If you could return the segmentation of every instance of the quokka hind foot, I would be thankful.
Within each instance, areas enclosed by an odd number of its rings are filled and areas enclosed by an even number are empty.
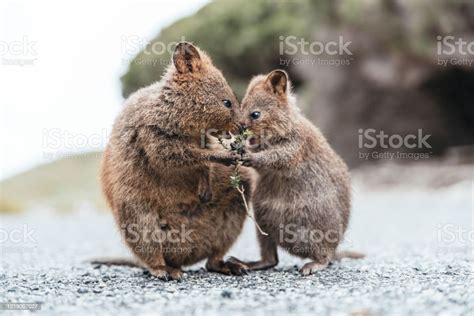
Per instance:
[[[318,271],[320,271],[326,268],[329,264],[329,260],[325,259],[324,261],[318,262],[314,261],[306,263],[300,270],[300,273],[304,276],[305,276],[316,273]]]
[[[241,264],[247,266],[249,270],[264,270],[269,269],[275,267],[278,263],[278,259],[274,260],[267,259],[267,260],[252,261],[246,262],[240,260],[236,258],[231,256],[232,257],[229,257],[227,261],[232,263]]]
[[[306,263],[300,270],[300,273],[305,276],[308,275],[313,274],[326,268],[331,262],[338,261],[344,258],[357,259],[361,259],[365,257],[365,254],[353,251],[339,251],[337,252],[336,252],[332,260],[325,259],[319,262],[314,261]]]
[[[207,270],[211,272],[215,272],[228,275],[235,275],[239,276],[248,274],[249,267],[244,264],[240,262],[235,262],[227,260],[228,261],[219,260],[221,261],[208,261],[206,265]]]
[[[152,269],[148,269],[151,275],[152,275],[164,281],[175,280],[179,281],[181,280],[183,275],[183,271],[180,269],[167,266],[160,266]]]

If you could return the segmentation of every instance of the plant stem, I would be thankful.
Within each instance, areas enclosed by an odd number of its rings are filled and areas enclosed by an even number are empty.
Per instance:
[[[264,232],[258,224],[254,217],[252,215],[248,206],[244,193],[245,191],[243,186],[239,186],[241,187],[236,187],[237,191],[241,194],[242,201],[243,200],[247,215],[254,223],[258,231],[263,235],[268,236],[268,233]]]

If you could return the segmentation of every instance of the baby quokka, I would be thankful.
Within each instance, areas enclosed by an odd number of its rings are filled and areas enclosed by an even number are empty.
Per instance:
[[[266,76],[260,75],[251,80],[241,106],[241,126],[249,129],[255,134],[250,143],[250,149],[243,157],[244,165],[254,167],[260,176],[253,196],[253,203],[256,220],[268,236],[258,234],[262,258],[258,261],[244,263],[251,269],[266,269],[278,264],[277,246],[281,246],[293,255],[313,260],[302,267],[301,272],[305,276],[325,268],[331,261],[344,257],[360,258],[364,255],[351,252],[336,253],[336,248],[342,239],[348,224],[351,204],[350,179],[347,166],[333,150],[319,130],[301,114],[295,103],[287,73],[281,70],[275,70]],[[233,261],[243,263],[233,257]]]

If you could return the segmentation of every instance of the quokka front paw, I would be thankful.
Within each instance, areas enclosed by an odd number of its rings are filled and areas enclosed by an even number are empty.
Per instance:
[[[209,186],[208,188],[200,188],[198,195],[199,199],[201,203],[207,203],[211,201],[212,199],[212,191]]]
[[[244,153],[241,158],[240,161],[241,161],[243,166],[250,167],[255,167],[257,164],[257,157],[255,154],[251,153]]]
[[[228,166],[238,163],[236,162],[240,159],[240,155],[237,153],[231,152],[227,152],[222,154],[211,155],[209,158],[210,161],[222,164]]]

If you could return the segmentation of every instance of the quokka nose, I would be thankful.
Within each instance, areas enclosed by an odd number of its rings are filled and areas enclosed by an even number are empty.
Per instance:
[[[247,128],[247,125],[244,123],[240,123],[239,132],[239,133],[243,133]]]

